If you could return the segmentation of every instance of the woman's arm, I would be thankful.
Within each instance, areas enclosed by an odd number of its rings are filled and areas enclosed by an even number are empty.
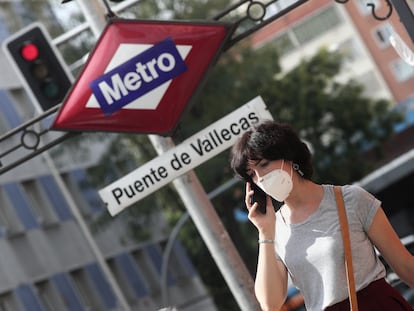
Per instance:
[[[373,223],[368,231],[368,235],[370,239],[396,274],[406,283],[411,287],[414,288],[414,258],[402,243],[389,221],[382,208],[379,208],[373,220]]]
[[[279,311],[286,299],[287,289],[287,271],[284,265],[281,261],[276,259],[274,248],[274,245],[269,243],[260,243],[257,270],[255,282],[255,290],[256,296],[263,310],[271,311]]]
[[[259,243],[259,250],[257,268],[255,282],[255,294],[263,310],[270,311],[279,311],[285,301],[287,292],[287,271],[282,261],[278,260],[275,253],[275,247],[274,243]],[[275,237],[275,222],[276,218],[271,199],[268,195],[266,205],[267,213],[263,214],[257,211],[257,202],[250,206],[250,196],[254,193],[250,188],[249,182],[246,186],[246,205],[249,211],[249,220],[257,227],[259,234],[259,241],[262,240],[274,241]]]

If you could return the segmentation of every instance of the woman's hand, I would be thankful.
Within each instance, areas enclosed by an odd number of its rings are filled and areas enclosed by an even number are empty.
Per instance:
[[[274,239],[275,225],[276,216],[275,218],[274,208],[270,196],[266,195],[266,214],[262,214],[257,210],[258,206],[258,202],[254,202],[254,204],[251,204],[251,198],[254,193],[249,182],[246,182],[246,190],[245,203],[248,210],[248,217],[251,222],[255,225],[259,232],[259,235],[261,238]]]
[[[275,245],[272,243],[260,243],[257,268],[255,282],[255,294],[263,310],[280,310],[286,298],[287,288],[287,271],[282,261],[276,260],[275,253]],[[252,190],[249,182],[246,182],[246,189],[245,203],[248,210],[248,219],[255,225],[259,232],[258,240],[275,240],[275,229],[276,216],[270,195],[266,195],[266,214],[257,211],[258,203],[250,204],[254,190]]]

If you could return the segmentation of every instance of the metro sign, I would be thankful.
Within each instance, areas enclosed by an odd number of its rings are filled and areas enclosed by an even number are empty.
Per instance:
[[[78,78],[66,97],[51,127],[57,130],[153,133],[168,135],[174,130],[184,110],[194,98],[209,70],[216,60],[232,29],[229,24],[210,22],[199,23],[174,21],[150,21],[114,19],[107,25]]]

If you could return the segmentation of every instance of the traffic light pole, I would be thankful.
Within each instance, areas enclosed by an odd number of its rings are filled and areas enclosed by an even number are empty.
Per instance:
[[[72,83],[72,76],[67,72],[59,55],[50,43],[51,41],[46,31],[40,23],[35,23],[27,29],[25,29],[10,38],[5,45],[5,49],[11,61],[19,70],[16,71],[23,75],[22,81],[32,100],[37,113],[42,116],[11,132],[16,133],[21,132],[21,142],[19,147],[25,146],[35,150],[33,154],[27,157],[41,153],[43,158],[66,201],[77,223],[108,282],[114,292],[119,304],[123,311],[131,311],[130,307],[119,286],[112,274],[103,255],[95,241],[74,200],[62,178],[53,160],[47,150],[52,144],[43,146],[39,148],[40,138],[46,132],[27,129],[32,125],[36,126],[36,121],[41,121],[43,116],[48,114],[56,109],[57,105],[62,99],[61,95],[65,93]],[[32,146],[25,143],[25,134],[35,142]],[[60,138],[55,140],[56,143],[75,134],[63,134]],[[19,164],[26,159],[22,157],[21,161],[15,161],[14,166]],[[50,84],[50,89],[48,83],[58,83],[64,81],[64,85],[55,84]],[[14,165],[9,165],[7,169],[10,169]],[[42,86],[48,86],[46,89]],[[4,139],[10,136],[6,135]],[[2,153],[3,156],[8,153]],[[48,110],[45,114],[44,110]],[[59,75],[56,74],[60,71]]]
[[[132,311],[124,295],[112,273],[92,234],[90,231],[88,226],[84,220],[71,194],[57,168],[53,160],[47,151],[42,154],[46,164],[50,170],[53,177],[64,197],[76,221],[99,265],[107,279],[123,311]]]
[[[228,285],[233,295],[241,310],[250,311],[261,310],[254,294],[254,284],[251,276],[230,238],[208,197],[197,177],[193,171],[192,171],[172,181],[175,187],[187,209],[192,219],[217,265]],[[104,7],[100,5],[101,1],[97,0],[78,0],[87,20],[90,21],[92,29],[101,30],[101,32],[107,23],[102,22],[102,17],[106,15]],[[175,147],[171,138],[162,137],[157,135],[149,135],[150,140],[158,154],[164,153],[170,149]]]

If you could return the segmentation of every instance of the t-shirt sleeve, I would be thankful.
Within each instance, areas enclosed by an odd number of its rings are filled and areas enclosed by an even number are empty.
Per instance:
[[[353,185],[349,187],[349,193],[350,197],[351,205],[354,209],[355,213],[363,227],[364,231],[368,231],[379,208],[381,208],[381,202],[370,193],[361,187],[359,186]]]

